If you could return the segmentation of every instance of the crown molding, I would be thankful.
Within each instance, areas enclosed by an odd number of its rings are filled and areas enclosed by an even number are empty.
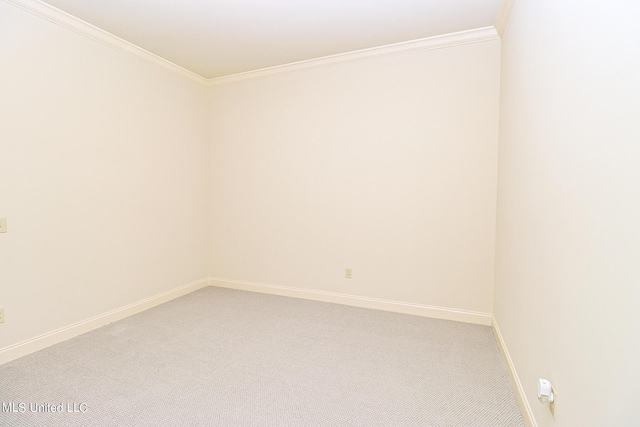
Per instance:
[[[499,36],[502,36],[504,32],[510,16],[511,10],[514,4],[514,0],[500,0],[500,2],[496,16],[494,20],[494,26]]]
[[[305,70],[370,59],[394,55],[430,50],[500,39],[495,27],[491,26],[477,29],[464,31],[403,42],[365,49],[307,60],[221,77],[208,79],[207,86],[218,86],[279,74],[296,71]]]
[[[142,48],[39,0],[2,0],[8,3],[114,49],[188,80],[204,86],[216,86],[234,83],[272,75],[323,67],[399,54],[430,50],[499,39],[499,34],[505,27],[512,0],[502,0],[496,20],[496,26],[486,27],[376,47],[301,61],[220,77],[207,79]]]
[[[3,0],[6,2],[31,13],[105,45],[176,75],[193,82],[206,86],[208,80],[200,76],[136,45],[120,38],[59,9],[38,0]]]

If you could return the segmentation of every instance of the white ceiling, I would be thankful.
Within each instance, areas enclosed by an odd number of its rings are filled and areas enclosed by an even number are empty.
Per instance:
[[[213,78],[373,47],[494,25],[501,0],[214,0],[45,0],[51,5],[168,60],[205,78]]]

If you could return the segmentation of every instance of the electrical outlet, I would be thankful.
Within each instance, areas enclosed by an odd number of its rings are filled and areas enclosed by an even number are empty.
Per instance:
[[[4,323],[4,308],[0,308],[0,323]]]
[[[352,278],[352,269],[350,268],[345,268],[345,278],[350,279]]]
[[[0,233],[6,233],[7,231],[7,218],[0,218]]]

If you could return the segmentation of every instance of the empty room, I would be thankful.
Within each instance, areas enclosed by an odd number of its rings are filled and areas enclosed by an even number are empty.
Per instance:
[[[224,1],[0,0],[0,426],[297,426],[598,427],[638,425],[640,389],[640,31],[640,3],[624,0],[606,2],[537,0]]]

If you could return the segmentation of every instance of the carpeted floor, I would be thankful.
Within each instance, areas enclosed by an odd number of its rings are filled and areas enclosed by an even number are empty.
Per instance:
[[[0,366],[0,426],[297,426],[335,426],[524,427],[497,344],[489,327],[256,293],[209,287],[20,359]]]

